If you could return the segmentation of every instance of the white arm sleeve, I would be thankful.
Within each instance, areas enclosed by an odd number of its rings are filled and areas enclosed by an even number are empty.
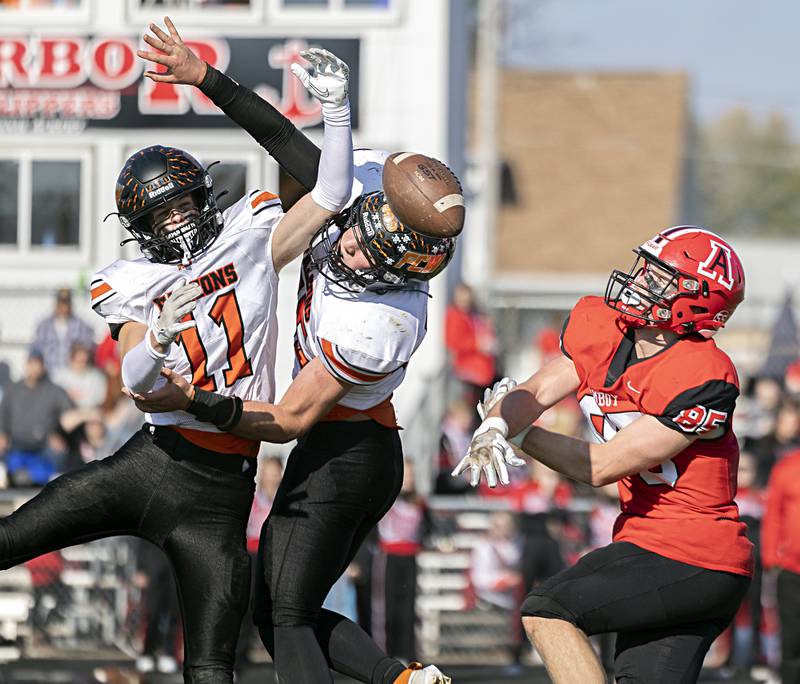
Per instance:
[[[126,353],[123,359],[121,368],[123,385],[133,392],[140,393],[149,392],[158,378],[167,355],[159,353],[151,346],[149,329],[141,342]]]
[[[354,171],[352,134],[350,123],[350,101],[346,100],[340,107],[323,103],[324,134],[316,184],[311,193],[313,199],[321,207],[333,212],[339,212],[350,199]]]

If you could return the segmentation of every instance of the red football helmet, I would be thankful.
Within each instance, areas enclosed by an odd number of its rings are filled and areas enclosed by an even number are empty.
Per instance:
[[[671,330],[681,335],[697,333],[710,338],[723,326],[744,298],[745,282],[743,267],[737,254],[726,241],[710,231],[697,226],[678,226],[664,230],[633,251],[638,255],[630,272],[615,270],[609,278],[605,296],[606,303],[619,312],[624,323],[629,326],[649,326]]]

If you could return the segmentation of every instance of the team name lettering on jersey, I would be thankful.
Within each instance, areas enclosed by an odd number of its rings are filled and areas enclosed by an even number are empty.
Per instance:
[[[592,390],[593,397],[598,407],[618,407],[618,399],[615,395],[603,392]]]
[[[202,287],[204,297],[209,295],[238,281],[239,277],[234,264],[231,263],[202,275],[189,282],[196,282]],[[167,293],[153,300],[158,307],[162,308],[167,296],[172,293]]]

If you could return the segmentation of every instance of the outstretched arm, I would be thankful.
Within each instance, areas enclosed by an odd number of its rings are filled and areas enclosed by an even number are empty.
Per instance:
[[[282,267],[301,254],[307,247],[312,237],[327,220],[344,208],[350,197],[353,180],[353,159],[352,136],[350,125],[350,108],[348,99],[349,69],[347,65],[330,52],[320,49],[311,49],[300,54],[313,66],[310,73],[298,64],[291,65],[292,72],[309,92],[322,103],[324,126],[323,147],[317,182],[310,194],[305,196],[293,206],[279,222],[275,229],[272,241],[272,257],[275,270],[280,271]]]
[[[538,419],[544,411],[578,389],[579,381],[573,362],[566,356],[560,356],[544,366],[527,380],[516,387],[512,380],[496,384],[478,407],[482,422],[473,435],[468,452],[452,472],[453,477],[469,471],[472,486],[477,486],[483,472],[490,487],[495,487],[499,479],[502,484],[510,483],[506,465],[519,466],[524,465],[524,461],[516,457],[508,441],[518,446],[532,428],[532,423]]]
[[[141,58],[165,67],[165,72],[146,71],[144,75],[152,81],[196,86],[218,106],[229,118],[246,131],[291,175],[308,190],[312,189],[317,181],[317,175],[321,150],[270,104],[256,94],[198,58],[190,48],[184,44],[172,21],[166,16],[164,22],[168,33],[152,22],[149,27],[153,35],[145,34],[143,40],[158,52],[141,50],[136,53]]]
[[[234,396],[227,396],[195,388],[184,378],[169,369],[163,369],[162,374],[169,382],[164,387],[147,395],[127,391],[141,411],[153,413],[180,410],[187,410],[201,420],[215,425],[221,429],[251,439],[275,443],[286,443],[306,432],[321,418],[327,414],[353,386],[330,374],[318,357],[308,363],[296,376],[278,404],[250,401],[245,402]]]

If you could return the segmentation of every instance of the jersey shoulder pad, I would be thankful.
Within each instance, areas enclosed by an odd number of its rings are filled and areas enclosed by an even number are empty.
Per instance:
[[[693,337],[684,339],[677,343],[675,353],[666,357],[653,376],[653,396],[663,407],[658,418],[663,424],[677,431],[702,434],[720,426],[730,427],[732,416],[739,393],[739,382],[736,370],[731,360],[713,341]]]
[[[253,189],[223,212],[223,223],[225,232],[238,232],[252,228],[272,228],[284,212],[278,195],[271,192],[259,189]]]
[[[153,264],[143,258],[134,261],[118,260],[96,273],[90,281],[90,295],[92,308],[110,324],[119,324],[131,321],[147,323],[146,308],[147,284],[150,280]]]
[[[680,340],[677,344],[678,348],[675,354],[665,357],[663,366],[659,366],[659,374],[669,378],[672,389],[681,391],[710,381],[721,381],[732,385],[738,389],[739,385],[738,375],[735,367],[729,356],[725,352],[718,348],[713,340],[693,336]]]
[[[616,312],[606,305],[603,298],[594,296],[580,298],[573,308],[564,323],[560,340],[563,353],[574,361],[584,354],[589,354],[599,345],[603,345],[622,336],[622,332],[616,324]]]
[[[339,375],[348,367],[355,371],[347,382],[375,382],[405,365],[424,336],[425,319],[417,313],[406,308],[395,307],[381,302],[366,300],[336,300],[337,306],[326,306],[318,323],[317,334],[326,364],[336,369]]]

